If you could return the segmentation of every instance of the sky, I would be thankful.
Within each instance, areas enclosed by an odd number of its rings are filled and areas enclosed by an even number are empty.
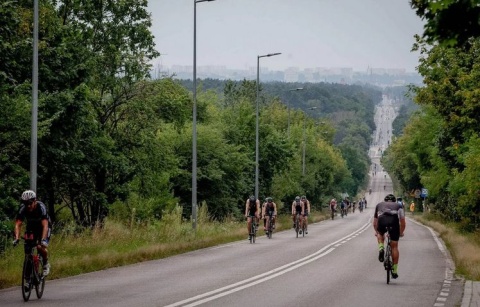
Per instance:
[[[257,66],[257,55],[281,52],[278,56],[261,59],[261,66],[273,70],[283,70],[289,67],[307,68],[322,67],[349,67],[357,71],[367,71],[368,67],[375,68],[393,68],[404,69],[408,72],[414,72],[418,62],[419,53],[410,51],[415,40],[414,35],[423,33],[423,22],[410,7],[409,0],[216,0],[212,2],[201,2],[196,4],[197,66],[215,65],[235,69],[244,69]],[[149,0],[148,8],[152,16],[152,32],[155,37],[156,48],[163,55],[153,63],[170,67],[174,65],[193,65],[194,0]]]

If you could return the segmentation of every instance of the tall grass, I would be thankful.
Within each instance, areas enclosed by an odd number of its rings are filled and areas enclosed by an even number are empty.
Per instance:
[[[112,219],[108,219],[100,226],[81,231],[75,224],[65,225],[61,231],[53,235],[49,249],[52,268],[48,279],[55,279],[143,261],[162,258],[198,249],[247,238],[248,233],[245,221],[239,221],[232,218],[222,222],[214,221],[209,217],[207,206],[203,205],[198,209],[197,230],[193,230],[192,223],[182,220],[182,211],[180,207],[176,207],[173,211],[163,214],[161,221],[137,222],[134,209],[127,222]],[[0,261],[0,289],[20,284],[23,258],[23,247],[13,248],[9,247]],[[291,224],[289,216],[279,217],[277,224],[277,230],[288,228]],[[322,214],[317,213],[312,216],[311,221],[317,221],[324,219]]]
[[[456,273],[470,280],[480,281],[480,232],[470,233],[463,232],[459,229],[459,225],[451,223],[446,224],[433,214],[425,214],[422,216],[416,216],[415,219],[435,230],[445,243],[453,258],[456,268]]]

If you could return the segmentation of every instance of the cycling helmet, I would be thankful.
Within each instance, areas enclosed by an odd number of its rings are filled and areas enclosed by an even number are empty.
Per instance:
[[[249,198],[249,199],[251,202],[255,202],[256,198],[255,200],[255,196],[251,195]]]
[[[266,201],[270,203],[274,200],[270,197],[267,197],[266,200]]]
[[[27,190],[23,192],[21,198],[23,201],[27,201],[33,199],[37,198],[36,197],[36,193],[33,191],[31,190]]]
[[[301,196],[302,201],[303,200],[306,200],[306,196]]]
[[[298,196],[296,196],[295,199],[296,202],[300,202],[300,197]]]
[[[389,194],[385,196],[384,201],[387,202],[396,202],[396,198],[393,194]]]

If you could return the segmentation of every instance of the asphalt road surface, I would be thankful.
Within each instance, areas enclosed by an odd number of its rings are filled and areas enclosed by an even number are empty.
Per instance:
[[[371,174],[372,193],[365,196],[368,202],[367,208],[361,213],[357,210],[342,219],[338,214],[335,219],[309,225],[309,233],[304,237],[296,238],[293,230],[274,233],[272,240],[261,235],[255,244],[250,244],[247,240],[196,251],[168,258],[56,280],[47,281],[43,298],[38,301],[33,292],[29,306],[135,306],[327,306],[456,306],[461,302],[463,281],[453,278],[453,266],[442,244],[431,230],[408,219],[405,235],[399,242],[400,253],[399,278],[386,283],[386,273],[378,258],[377,244],[371,223],[375,205],[391,190],[391,181],[379,164],[378,149],[388,141],[388,120],[385,119],[377,135],[383,139],[370,151],[378,169]],[[0,307],[25,306],[19,286],[0,291]],[[378,117],[394,116],[394,110],[386,97],[377,110]]]

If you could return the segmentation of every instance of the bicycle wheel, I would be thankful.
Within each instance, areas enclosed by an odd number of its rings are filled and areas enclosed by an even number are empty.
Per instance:
[[[305,229],[305,225],[306,224],[302,223],[302,234],[303,238],[305,235],[305,231],[306,227]]]
[[[391,257],[391,253],[390,246],[387,246],[386,250],[385,259],[385,266],[387,277],[387,284],[389,284],[390,280],[392,265]]]
[[[298,238],[299,232],[299,218],[297,214],[295,221],[295,226],[296,224],[295,228],[296,234],[296,238]]]
[[[272,223],[272,218],[270,217],[268,221],[268,225],[269,223],[267,230],[268,230],[268,234],[267,234],[269,239],[273,238],[272,237],[273,230]]]
[[[30,256],[26,256],[24,261],[22,273],[22,284],[21,286],[22,290],[22,294],[24,301],[28,301],[30,297],[32,289],[33,277],[34,279],[33,272],[33,265],[32,260]]]
[[[39,257],[39,264],[38,268],[33,269],[36,271],[34,273],[36,281],[35,286],[36,295],[39,300],[43,295],[45,284],[45,278],[43,275],[43,261],[41,257]]]

